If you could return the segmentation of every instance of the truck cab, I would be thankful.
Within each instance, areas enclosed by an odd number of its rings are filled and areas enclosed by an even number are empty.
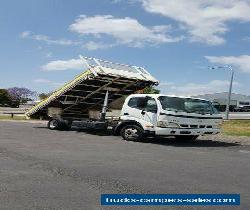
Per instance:
[[[203,99],[188,97],[181,97],[158,94],[133,94],[126,98],[126,99],[121,112],[120,122],[117,128],[124,139],[127,140],[140,141],[146,136],[173,136],[177,139],[189,140],[193,140],[202,135],[207,135],[218,134],[220,131],[220,125],[222,122],[222,117],[214,107],[211,102]]]

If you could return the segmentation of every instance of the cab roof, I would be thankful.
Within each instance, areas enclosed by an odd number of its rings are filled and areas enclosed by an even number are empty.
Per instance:
[[[157,98],[161,96],[173,97],[182,98],[188,99],[188,98],[200,100],[206,101],[210,101],[209,100],[201,98],[189,96],[179,96],[175,95],[163,94],[133,94],[128,97],[138,96],[139,97],[143,95],[145,96],[149,96],[152,97]]]

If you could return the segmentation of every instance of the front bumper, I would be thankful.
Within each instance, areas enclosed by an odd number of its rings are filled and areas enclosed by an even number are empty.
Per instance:
[[[201,129],[188,129],[170,128],[166,128],[156,127],[155,130],[155,134],[161,136],[166,136],[183,135],[196,135],[194,136],[203,135],[212,135],[220,133],[220,129],[211,128]]]

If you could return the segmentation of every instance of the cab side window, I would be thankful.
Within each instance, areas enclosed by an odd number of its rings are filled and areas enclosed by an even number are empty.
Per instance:
[[[134,108],[141,110],[146,110],[144,111],[156,113],[157,111],[157,104],[155,100],[156,99],[154,99],[150,97],[134,97],[129,100],[128,105],[129,107]]]
[[[131,98],[128,103],[128,106],[132,108],[138,108],[138,100],[141,98],[137,97],[133,97],[135,98]]]

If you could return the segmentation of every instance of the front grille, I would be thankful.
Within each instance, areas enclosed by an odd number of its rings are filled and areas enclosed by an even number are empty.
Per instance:
[[[191,134],[191,131],[180,131],[180,134]]]
[[[190,125],[190,128],[198,128],[198,125]]]
[[[213,134],[213,132],[206,132],[203,134]]]
[[[191,124],[193,125],[184,124],[180,124],[180,127],[183,128],[198,128],[198,125],[195,125]]]
[[[189,124],[191,125],[187,124],[180,124],[180,127],[183,128],[190,129],[188,128],[194,129],[199,128],[203,129],[204,128],[212,128],[212,125],[201,125]]]

